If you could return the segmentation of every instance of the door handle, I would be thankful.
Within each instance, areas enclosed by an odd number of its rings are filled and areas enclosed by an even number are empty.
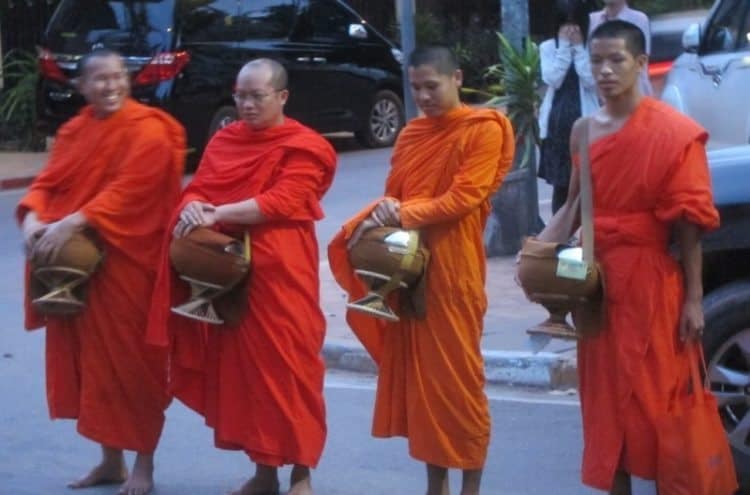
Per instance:
[[[296,57],[296,61],[301,62],[310,62],[311,60],[311,58],[306,56]]]
[[[323,63],[327,62],[327,59],[324,57],[313,57],[312,60],[315,63]]]

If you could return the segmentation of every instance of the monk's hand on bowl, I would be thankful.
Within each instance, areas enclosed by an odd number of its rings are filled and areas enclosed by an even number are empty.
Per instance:
[[[704,329],[704,317],[702,303],[699,299],[686,299],[683,306],[680,321],[680,337],[683,342],[694,340],[701,340]]]
[[[70,220],[70,216],[47,225],[43,232],[34,243],[31,253],[31,258],[37,262],[49,264],[55,260],[64,245],[79,228]]]
[[[374,209],[370,217],[380,226],[392,226],[397,227],[401,225],[400,214],[400,203],[393,199],[388,198],[381,201]]]
[[[179,216],[179,220],[188,225],[200,226],[204,225],[206,218],[205,219],[206,212],[215,210],[214,206],[208,203],[200,201],[191,201],[184,207]]]
[[[24,218],[21,226],[24,243],[25,255],[30,256],[33,250],[35,244],[41,237],[47,225],[46,223],[39,221],[37,215],[33,211],[29,211]]]
[[[360,223],[357,227],[353,232],[351,236],[347,242],[347,249],[350,250],[367,230],[380,226],[372,217],[368,217]]]

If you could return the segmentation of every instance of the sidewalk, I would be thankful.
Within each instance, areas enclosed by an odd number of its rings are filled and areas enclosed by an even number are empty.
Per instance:
[[[512,278],[515,269],[513,257],[497,257],[488,260],[487,285],[488,307],[482,344],[488,383],[532,387],[568,389],[577,385],[574,343],[554,341],[542,352],[535,354],[529,351],[525,329],[545,319],[547,312],[540,306],[529,303]],[[359,372],[376,373],[376,367],[345,322],[345,295],[333,279],[327,262],[321,262],[321,305],[328,323],[328,328],[323,353],[329,367]],[[48,153],[24,153],[0,152],[0,190],[8,190],[26,187],[46,162]]]

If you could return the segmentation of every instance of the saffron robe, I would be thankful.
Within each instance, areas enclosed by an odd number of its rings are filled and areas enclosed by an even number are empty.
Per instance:
[[[483,389],[485,381],[480,344],[487,301],[484,288],[486,263],[483,241],[483,229],[490,210],[489,198],[499,185],[510,167],[514,151],[513,131],[507,118],[493,110],[474,110],[462,106],[439,117],[414,119],[403,130],[394,149],[385,195],[399,200],[402,227],[419,230],[432,256],[426,274],[426,320],[403,318],[398,322],[390,323],[353,311],[347,313],[347,322],[377,363],[379,371],[372,433],[375,437],[408,436],[410,454],[415,458],[439,466],[464,469],[480,469],[485,462],[490,432],[490,418],[487,399]],[[329,246],[329,260],[334,277],[354,300],[366,294],[366,289],[349,264],[346,242],[360,222],[372,212],[375,202],[350,219]]]
[[[97,119],[89,105],[59,130],[48,164],[34,181],[18,206],[17,215],[19,223],[30,209],[44,222],[53,222],[77,211],[81,211],[96,233],[105,253],[104,261],[88,283],[87,308],[74,317],[46,319],[35,313],[27,297],[25,306],[27,330],[46,326],[46,363],[48,404],[51,418],[78,418],[77,428],[82,435],[107,446],[147,453],[155,450],[164,423],[164,410],[170,402],[166,391],[167,353],[144,343],[146,324],[165,225],[179,196],[186,148],[183,128],[163,111],[127,99],[122,109],[104,119]]]
[[[184,193],[170,225],[174,226],[183,207],[194,199],[220,205],[255,198],[267,221],[253,226],[223,225],[219,229],[238,235],[245,230],[250,234],[252,254],[248,290],[249,311],[237,327],[213,326],[170,314],[169,306],[186,300],[185,283],[178,280],[168,261],[168,247],[172,237],[168,232],[149,327],[149,341],[164,346],[171,343],[170,392],[201,415],[214,430],[216,447],[245,451],[254,462],[277,467],[287,463],[316,467],[325,443],[326,429],[323,393],[324,363],[320,355],[325,333],[325,320],[319,305],[319,255],[314,222],[324,217],[319,202],[332,182],[336,160],[334,149],[321,136],[288,117],[282,125],[255,131],[240,121],[219,130],[207,147],[195,177]]]
[[[610,490],[615,470],[620,469],[644,479],[656,479],[657,433],[653,424],[667,412],[668,401],[688,372],[689,353],[679,339],[679,322],[684,296],[682,267],[669,252],[668,245],[672,224],[681,218],[704,229],[716,228],[720,219],[713,204],[705,150],[706,134],[696,123],[653,98],[644,98],[619,131],[596,140],[590,147],[594,212],[595,254],[603,269],[607,283],[607,321],[601,333],[578,344],[578,364],[584,436],[582,478],[584,483],[603,490]]]

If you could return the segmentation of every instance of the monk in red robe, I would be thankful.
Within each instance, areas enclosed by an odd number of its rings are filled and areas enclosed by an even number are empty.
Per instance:
[[[31,258],[50,261],[73,234],[84,229],[93,230],[105,254],[103,263],[88,283],[88,298],[84,312],[72,317],[41,317],[26,300],[26,329],[46,328],[47,394],[51,418],[76,418],[78,433],[101,444],[104,459],[89,474],[69,485],[76,489],[104,483],[123,483],[119,494],[142,495],[152,490],[153,455],[164,424],[164,410],[169,402],[166,389],[167,353],[145,344],[145,330],[159,256],[159,245],[171,211],[178,199],[185,152],[184,129],[165,112],[139,104],[129,98],[129,75],[119,54],[106,50],[97,50],[80,61],[79,89],[89,104],[59,130],[49,161],[18,205],[17,214]],[[122,450],[138,452],[132,472],[128,475]]]
[[[329,246],[329,261],[337,282],[356,300],[368,292],[349,264],[348,250],[366,230],[382,224],[418,230],[432,256],[426,272],[426,319],[401,316],[400,322],[386,322],[362,313],[348,311],[347,321],[379,366],[373,433],[377,437],[407,436],[411,456],[427,464],[428,495],[448,494],[448,468],[463,469],[463,495],[478,495],[490,434],[490,420],[480,344],[487,301],[484,287],[486,264],[482,233],[490,210],[489,196],[497,189],[510,166],[514,152],[514,138],[509,120],[494,110],[474,110],[461,104],[458,96],[463,76],[451,51],[441,47],[428,47],[416,50],[410,57],[409,78],[415,100],[425,117],[412,120],[401,133],[393,153],[391,170],[386,182],[385,197],[368,206],[348,222]]]
[[[198,226],[211,227],[233,234],[247,232],[251,241],[251,271],[247,288],[249,309],[238,326],[211,326],[169,314],[169,305],[179,301],[185,283],[176,281],[167,258],[167,241],[149,325],[149,339],[159,345],[173,344],[169,389],[179,399],[204,416],[207,424],[214,429],[216,447],[244,451],[257,466],[255,474],[234,495],[266,495],[279,493],[278,466],[293,464],[289,495],[312,495],[310,469],[318,464],[327,434],[323,393],[324,363],[320,355],[326,326],[319,304],[319,257],[314,222],[323,218],[320,201],[332,182],[336,160],[334,149],[320,135],[282,114],[288,96],[286,71],[279,63],[264,58],[247,63],[238,74],[234,96],[241,119],[219,131],[207,146],[196,176],[186,190],[172,220],[173,237],[182,237]]]
[[[591,66],[605,105],[592,118],[580,119],[574,126],[570,142],[573,155],[584,146],[590,146],[596,255],[605,277],[607,318],[600,333],[578,343],[578,364],[584,435],[582,478],[585,484],[616,494],[656,494],[658,438],[656,420],[667,415],[669,400],[689,373],[688,360],[695,357],[692,341],[700,339],[703,328],[700,232],[718,227],[719,216],[713,205],[705,149],[707,134],[698,124],[662,103],[640,94],[638,80],[647,65],[642,32],[636,26],[622,21],[610,21],[592,33],[590,48]],[[571,176],[569,200],[538,238],[559,242],[558,232],[581,187],[578,173]],[[668,251],[671,233],[679,246],[680,263]],[[584,125],[588,127],[589,142],[583,142]],[[571,232],[563,232],[562,238],[567,239]]]

